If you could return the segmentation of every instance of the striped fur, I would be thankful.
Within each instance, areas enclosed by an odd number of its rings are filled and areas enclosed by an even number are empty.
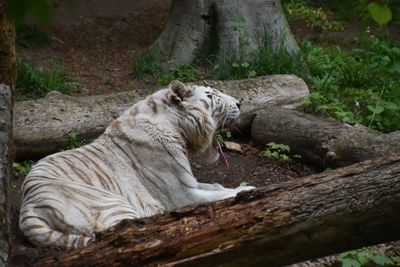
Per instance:
[[[229,189],[217,184],[199,183],[193,175],[186,154],[203,152],[214,162],[220,156],[212,144],[216,130],[239,116],[238,101],[209,87],[194,86],[190,88],[174,80],[167,89],[163,89],[132,106],[119,118],[110,124],[104,134],[90,144],[76,149],[53,154],[39,161],[33,168],[24,181],[20,214],[20,229],[33,244],[40,246],[54,245],[68,247],[83,247],[95,238],[95,233],[109,228],[122,220],[146,217],[168,210],[192,204],[218,200],[236,195],[239,191],[252,189],[252,187],[244,187]]]

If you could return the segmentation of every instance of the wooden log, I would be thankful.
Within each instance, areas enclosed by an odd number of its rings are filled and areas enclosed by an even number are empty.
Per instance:
[[[376,131],[355,123],[343,123],[314,116],[293,110],[286,110],[276,107],[269,107],[258,112],[253,122],[252,129],[252,140],[259,144],[264,145],[270,142],[281,143],[289,145],[293,153],[301,155],[304,160],[312,164],[318,165],[322,168],[346,166],[358,162],[377,157],[400,154],[400,131],[389,133],[384,133]]]
[[[204,266],[208,263],[217,266],[279,266],[355,248],[400,239],[400,201],[400,155],[371,160],[335,170],[314,175],[269,187],[241,193],[235,198],[183,208],[166,214],[137,220],[124,221],[109,231],[98,234],[97,241],[82,249],[69,251],[57,258],[48,258],[35,263],[36,266],[118,266],[167,265],[180,264],[184,266]]]
[[[9,254],[11,246],[10,241],[11,236],[10,213],[10,201],[8,191],[10,182],[10,178],[12,174],[11,167],[11,163],[13,159],[12,140],[12,122],[13,92],[11,87],[1,83],[0,80],[0,266],[6,266],[9,261]],[[0,19],[5,19],[1,17],[3,15],[5,15],[0,12]],[[2,4],[0,0],[0,9]]]
[[[76,97],[64,95],[57,92],[51,92],[44,98],[32,101],[24,101],[16,104],[14,126],[14,138],[18,157],[29,157],[38,156],[55,152],[67,145],[71,134],[76,134],[79,139],[91,140],[101,134],[109,123],[116,118],[127,108],[154,91],[150,89],[145,89],[113,94],[83,97]],[[242,101],[242,112],[245,113],[265,107],[270,104],[292,108],[296,107],[310,93],[304,81],[294,75],[274,75],[259,77],[252,79],[229,81],[204,81],[195,84],[199,85],[210,86],[234,97]]]

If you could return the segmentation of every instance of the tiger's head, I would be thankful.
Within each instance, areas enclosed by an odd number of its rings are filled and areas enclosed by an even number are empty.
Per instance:
[[[210,87],[198,86],[188,86],[178,81],[174,81],[170,83],[167,94],[167,98],[175,105],[178,116],[177,119],[181,133],[185,140],[189,150],[196,153],[203,152],[207,158],[209,162],[216,162],[219,158],[223,164],[227,166],[227,161],[215,136],[217,131],[223,128],[231,126],[240,114],[240,104],[238,100],[219,91]]]

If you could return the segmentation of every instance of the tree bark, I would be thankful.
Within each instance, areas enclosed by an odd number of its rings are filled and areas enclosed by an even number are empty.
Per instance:
[[[220,63],[235,56],[244,61],[248,60],[252,51],[256,51],[267,38],[274,49],[282,45],[283,49],[291,53],[299,52],[298,46],[291,32],[282,9],[280,0],[243,0],[239,1],[215,0],[173,0],[169,19],[162,33],[147,51],[157,53],[163,57],[168,66],[173,66],[192,63],[205,43],[211,40],[217,40],[217,57]]]
[[[153,217],[123,222],[108,231],[98,234],[97,241],[83,249],[70,251],[56,258],[51,258],[36,262],[37,266],[79,266],[94,265],[98,266],[153,265],[167,265],[180,264],[184,266],[204,266],[208,264],[223,266],[264,266],[267,262],[269,266],[279,266],[355,248],[400,239],[400,226],[398,222],[400,218],[400,156],[395,156],[370,160],[343,168],[248,192],[241,193],[235,198],[183,208],[166,214]]]
[[[281,143],[288,145],[291,149],[293,154],[297,154],[301,155],[303,160],[321,167],[321,168],[346,166],[358,162],[378,157],[390,155],[396,155],[400,154],[400,131],[389,133],[388,134],[376,131],[363,126],[364,125],[343,123],[314,116],[293,110],[286,110],[276,107],[270,107],[258,112],[252,124],[252,140],[259,144],[264,145],[270,142]]]
[[[0,0],[0,266],[6,265],[8,261],[10,246],[10,230],[8,194],[7,192],[9,185],[9,178],[11,174],[12,150],[12,128],[13,106],[13,89],[15,85],[16,77],[16,61],[15,56],[14,29],[12,25],[6,17],[5,12],[5,0]]]
[[[52,92],[44,98],[40,100],[19,102],[16,105],[16,117],[14,123],[15,130],[14,137],[18,157],[35,157],[55,152],[67,145],[71,134],[76,134],[79,139],[92,139],[103,133],[108,123],[119,116],[125,109],[155,90],[137,90],[123,93],[85,97],[75,97],[63,95],[56,92]],[[203,81],[195,84],[211,86],[237,98],[242,102],[242,113],[248,113],[271,104],[292,108],[297,107],[300,103],[309,93],[308,89],[304,81],[294,75],[273,75],[244,80],[228,81]],[[244,120],[244,129],[248,120]]]

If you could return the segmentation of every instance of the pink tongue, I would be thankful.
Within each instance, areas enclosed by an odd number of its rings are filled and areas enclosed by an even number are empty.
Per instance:
[[[229,166],[229,164],[225,156],[219,143],[216,138],[214,138],[213,143],[213,144],[215,148],[218,152],[220,155],[220,160],[225,167],[228,168]]]

